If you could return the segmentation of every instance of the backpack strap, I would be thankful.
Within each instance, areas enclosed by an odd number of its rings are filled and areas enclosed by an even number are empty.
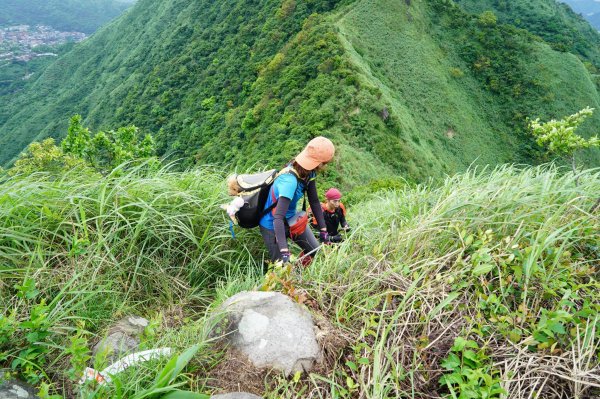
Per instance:
[[[278,202],[278,198],[275,198],[273,186],[270,189],[270,195],[272,200],[272,204],[264,210],[260,217],[261,219],[266,215],[271,212],[274,216],[276,207]]]
[[[278,202],[278,198],[276,198],[274,193],[274,189],[275,188],[271,187],[270,191],[271,201],[272,199],[272,204],[265,210],[265,214],[271,212],[273,217],[275,216],[276,207]]]
[[[271,187],[269,188],[269,192],[272,200],[272,204],[261,212],[260,219],[261,219],[266,215],[269,213],[273,213],[273,215],[274,215],[278,200],[275,196],[274,193],[273,185],[271,182]],[[291,171],[296,172],[289,166],[285,168],[276,173],[275,177],[274,177],[273,182],[273,184],[276,178],[285,173],[289,173]],[[295,175],[297,176],[297,172]]]
[[[273,216],[275,215],[276,207],[279,199],[275,197],[274,191],[274,187],[272,185],[270,189],[270,193],[272,204],[262,213],[261,218],[267,214],[271,212]],[[298,185],[302,180],[301,180],[297,171],[290,165],[287,166],[280,171],[276,175],[275,179],[280,176],[286,173],[291,173],[296,177],[297,183],[296,190]],[[305,184],[303,196],[303,211],[306,211],[306,194],[308,183],[304,182]],[[308,181],[315,179],[316,173],[314,177]]]
[[[307,208],[307,198],[306,200],[307,194],[308,186],[310,182],[316,180],[316,174],[313,170],[309,175],[305,181],[303,181],[304,185],[303,196],[303,205],[302,210],[306,212]],[[298,180],[298,181],[302,181],[301,180],[296,171],[292,168],[292,169]]]

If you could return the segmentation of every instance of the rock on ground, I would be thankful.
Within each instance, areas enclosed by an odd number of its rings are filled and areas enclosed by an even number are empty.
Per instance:
[[[268,367],[282,371],[288,375],[298,372],[308,372],[321,357],[321,352],[315,336],[315,328],[310,313],[304,308],[281,293],[269,292],[241,292],[230,298],[221,307],[225,314],[225,321],[221,324],[224,328],[224,338],[236,349],[247,356],[254,366],[258,368]]]
[[[14,380],[8,380],[6,381],[0,380],[0,399],[40,399],[36,394],[36,390],[31,386],[22,382]],[[0,370],[0,379],[2,379],[4,373]]]
[[[140,341],[139,337],[150,322],[144,318],[136,316],[127,316],[119,321],[109,329],[107,336],[95,345],[92,352],[94,356],[99,353],[105,352],[109,361],[115,361],[138,348]]]

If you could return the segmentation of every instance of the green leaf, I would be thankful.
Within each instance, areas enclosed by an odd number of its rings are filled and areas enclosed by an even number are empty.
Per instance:
[[[475,352],[470,350],[465,350],[463,353],[463,359],[473,362],[474,367],[478,365],[479,365],[479,358]]]
[[[542,332],[537,331],[533,333],[533,337],[537,342],[542,343],[548,342],[548,337],[547,335],[542,333]]]
[[[357,365],[353,362],[351,361],[347,361],[346,363],[346,367],[347,365],[351,370],[355,371],[359,370],[358,369]]]
[[[490,390],[490,396],[503,395],[507,395],[508,393],[507,391],[502,388],[498,387],[499,388],[494,388]]]
[[[467,340],[461,337],[456,337],[454,343],[454,344],[451,349],[451,351],[458,352],[462,351],[467,345]]]
[[[467,340],[466,345],[467,348],[471,348],[478,349],[479,347],[477,343],[475,341],[471,340]]]
[[[157,377],[154,386],[160,388],[164,387],[170,384],[179,374],[182,370],[189,362],[193,357],[199,348],[198,344],[189,348],[181,354],[170,359],[161,372]]]
[[[465,246],[468,247],[473,243],[474,237],[473,235],[469,235],[465,240]]]
[[[33,343],[38,342],[39,338],[39,333],[35,331],[33,332],[31,332],[26,335],[26,338],[29,343]]]
[[[298,383],[300,381],[302,374],[300,371],[298,371],[294,374],[293,381],[294,383]]]
[[[450,353],[447,358],[443,361],[442,360],[441,366],[449,370],[453,370],[459,367],[461,363],[459,358],[456,354],[452,353]]]
[[[463,381],[462,377],[457,373],[455,372],[451,374],[444,375],[440,380],[441,383],[450,384],[461,384]]]
[[[162,399],[210,399],[210,396],[208,395],[192,392],[189,391],[175,390],[163,396],[162,395]]]
[[[347,376],[346,379],[346,383],[349,389],[353,390],[356,386],[356,384],[355,382],[351,377]]]
[[[477,276],[479,276],[487,273],[491,271],[495,266],[494,264],[488,263],[484,263],[477,265],[472,271],[472,275]]]
[[[430,319],[434,317],[439,312],[453,301],[459,296],[459,292],[451,292],[451,293],[430,312],[429,311],[428,318]]]
[[[550,322],[548,326],[550,330],[554,332],[555,333],[561,334],[565,334],[566,332],[564,325],[560,322]]]

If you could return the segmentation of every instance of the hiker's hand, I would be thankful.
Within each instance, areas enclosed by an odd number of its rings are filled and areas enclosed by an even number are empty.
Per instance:
[[[341,243],[343,240],[341,235],[333,235],[335,236],[330,236],[330,242],[333,243]]]
[[[319,238],[322,243],[330,243],[330,237],[327,231],[320,231],[319,234]]]
[[[288,263],[290,263],[290,259],[291,257],[290,253],[288,249],[284,250],[282,250],[280,251],[281,255],[281,260],[284,265]]]
[[[349,225],[345,225],[343,228],[344,231],[349,232],[351,229]]]

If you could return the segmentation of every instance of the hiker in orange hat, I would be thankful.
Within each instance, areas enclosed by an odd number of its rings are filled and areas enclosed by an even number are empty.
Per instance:
[[[343,240],[339,230],[349,231],[350,228],[346,220],[346,211],[345,207],[341,201],[342,195],[340,191],[336,188],[330,188],[325,194],[326,201],[320,204],[321,209],[323,213],[329,237],[331,243],[338,243]],[[311,223],[315,226],[317,222],[313,216]]]
[[[268,250],[271,261],[275,262],[280,260],[286,263],[290,261],[290,252],[287,240],[288,236],[303,249],[301,256],[302,262],[305,266],[311,261],[314,254],[318,249],[320,245],[310,229],[306,229],[308,222],[306,211],[306,196],[312,208],[317,210],[314,214],[319,232],[319,240],[324,243],[329,243],[329,237],[318,197],[316,182],[317,172],[326,164],[332,160],[335,153],[335,147],[329,139],[320,136],[311,140],[307,145],[275,180],[270,190],[264,209],[267,213],[261,218],[259,225],[262,237]],[[304,196],[303,212],[297,212],[298,201]]]

